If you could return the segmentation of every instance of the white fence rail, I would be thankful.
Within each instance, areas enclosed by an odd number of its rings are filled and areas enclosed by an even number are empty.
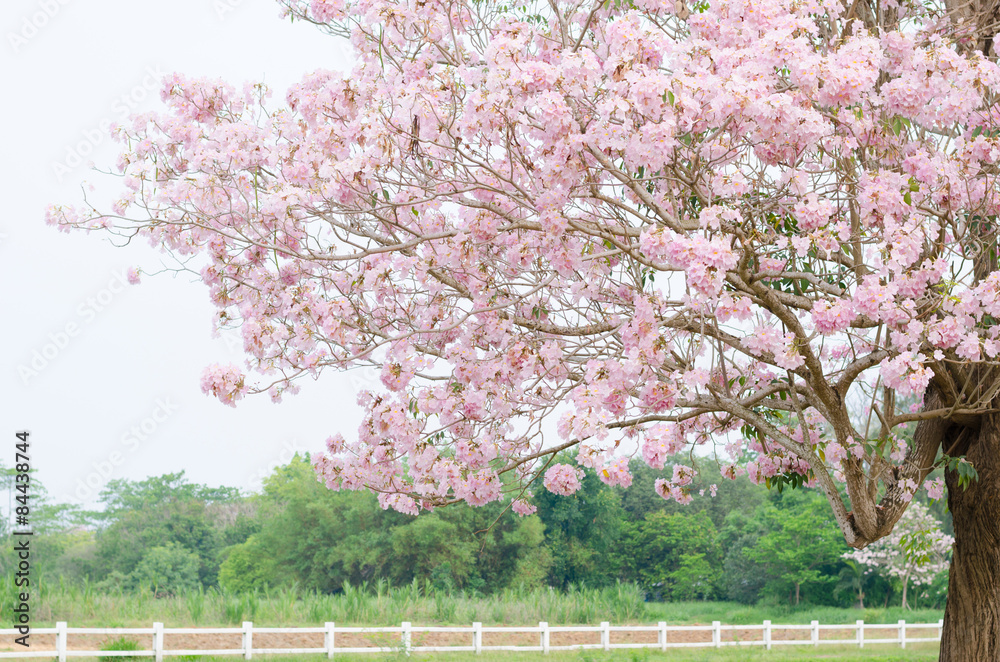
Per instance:
[[[58,657],[59,662],[66,662],[67,657],[126,656],[149,656],[160,662],[167,656],[196,655],[240,655],[248,661],[255,654],[323,654],[332,659],[337,653],[416,652],[480,652],[492,650],[534,651],[545,653],[556,650],[647,648],[653,649],[744,646],[813,645],[837,644],[863,647],[867,644],[897,644],[904,649],[908,643],[940,641],[943,621],[931,624],[912,624],[901,620],[894,624],[867,624],[860,620],[853,624],[773,624],[767,620],[760,625],[724,625],[715,620],[712,625],[668,626],[666,622],[641,626],[612,626],[606,621],[597,626],[551,626],[543,621],[537,626],[483,626],[479,621],[469,626],[415,626],[406,621],[397,627],[341,627],[330,621],[321,627],[277,628],[254,627],[253,622],[244,622],[241,628],[164,628],[163,623],[153,623],[152,628],[69,628],[66,622],[58,622],[55,628],[32,628],[32,635],[55,634],[55,648],[0,651],[0,658]],[[73,649],[69,642],[72,635],[144,635],[151,644],[150,649],[130,651],[110,651]],[[215,649],[167,649],[164,645],[164,635],[239,635],[239,648]],[[307,648],[270,648],[254,646],[254,634],[323,634],[323,647]],[[413,635],[435,633],[466,634],[470,636],[469,645],[414,645]],[[483,634],[538,634],[538,645],[483,645]],[[595,642],[551,645],[551,634],[591,633]],[[656,633],[657,642],[612,642],[612,633]],[[338,634],[354,635],[354,640],[364,636],[370,645],[337,647]],[[700,641],[671,641],[670,633],[704,633]],[[831,631],[854,631],[854,637],[847,639],[821,638],[820,632]],[[894,637],[865,638],[865,630],[893,631]],[[910,637],[908,631],[935,629],[934,636]],[[0,636],[12,636],[19,633],[13,629],[0,629]],[[775,636],[776,632],[800,631],[798,636]]]

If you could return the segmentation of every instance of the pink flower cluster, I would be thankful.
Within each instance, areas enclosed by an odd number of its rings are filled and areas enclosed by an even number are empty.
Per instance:
[[[625,456],[620,456],[613,459],[607,464],[600,468],[597,473],[600,480],[606,484],[626,488],[632,484],[632,475],[628,467],[629,462],[629,458]]]
[[[826,300],[822,300],[814,304],[812,311],[812,320],[817,331],[826,334],[838,333],[846,330],[857,317],[855,310],[849,301],[839,300],[832,303]]]
[[[571,495],[580,489],[581,485],[580,481],[583,477],[583,471],[566,464],[555,464],[548,469],[545,474],[543,480],[543,485],[550,491],[556,494],[567,496]]]
[[[944,495],[945,483],[943,478],[938,477],[932,480],[925,481],[924,487],[929,497],[934,500],[940,500]]]
[[[689,486],[693,480],[695,473],[692,468],[682,465],[675,465],[673,469],[673,474],[671,480],[657,479],[654,483],[654,487],[657,493],[665,499],[676,501],[681,504],[687,504],[691,502],[693,498]]]
[[[923,393],[932,376],[932,372],[924,364],[925,357],[921,354],[915,355],[911,352],[907,351],[882,362],[881,373],[886,385],[897,390],[904,395]]]
[[[662,469],[668,458],[682,450],[688,444],[680,426],[667,423],[660,423],[653,426],[645,432],[645,438],[642,448],[642,457],[646,464],[655,469]]]
[[[684,270],[688,285],[698,293],[706,297],[713,298],[719,294],[727,271],[735,267],[738,257],[732,250],[725,237],[707,237],[699,235],[683,236],[666,229],[657,229],[643,234],[640,245],[644,253],[652,259],[665,261]],[[717,216],[729,216],[724,211]]]
[[[236,366],[228,365],[212,364],[203,371],[201,379],[201,388],[204,393],[217,397],[224,404],[235,407],[235,403],[243,397],[247,391],[246,377]]]

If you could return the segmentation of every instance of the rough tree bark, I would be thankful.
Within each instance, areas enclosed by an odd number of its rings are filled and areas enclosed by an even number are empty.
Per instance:
[[[958,472],[946,471],[948,502],[954,525],[955,539],[949,575],[949,585],[939,657],[939,662],[1000,662],[1000,413],[983,414],[973,425],[952,425],[943,430],[941,449],[952,457],[965,455],[977,470],[979,478],[966,488],[960,486]],[[990,59],[997,57],[994,37],[1000,29],[1000,0],[944,0],[945,9],[958,37],[962,36],[958,43],[959,50],[977,50]],[[977,282],[998,268],[997,232],[991,223],[982,223],[972,232],[979,235],[974,268]],[[988,391],[998,378],[996,370],[983,371],[974,368],[966,376],[977,391]],[[987,396],[982,403],[997,406],[997,398]]]
[[[948,503],[954,523],[955,541],[949,576],[948,594],[939,659],[943,662],[1000,662],[1000,414],[983,415],[979,430],[968,428],[952,428],[950,436],[958,446],[948,454],[955,456],[965,454],[978,471],[979,479],[965,489],[959,486],[957,472],[947,472]]]

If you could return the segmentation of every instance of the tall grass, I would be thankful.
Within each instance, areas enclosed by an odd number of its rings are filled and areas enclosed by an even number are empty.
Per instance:
[[[174,597],[154,598],[151,593],[101,592],[89,587],[52,583],[39,595],[32,595],[32,614],[35,625],[44,626],[59,620],[78,626],[145,626],[157,620],[173,627],[198,626],[232,626],[248,620],[262,626],[319,625],[330,620],[345,625],[398,625],[402,620],[423,624],[467,624],[477,621],[488,624],[533,625],[543,620],[555,624],[595,624],[605,620],[616,624],[668,622],[674,624],[709,623],[715,620],[730,624],[748,624],[771,620],[777,623],[807,623],[814,619],[824,623],[851,623],[862,618],[866,623],[935,622],[943,615],[940,611],[888,609],[861,610],[824,607],[750,606],[721,602],[647,603],[641,590],[627,583],[601,588],[574,586],[564,590],[511,588],[489,596],[475,596],[460,592],[443,592],[416,583],[397,587],[379,582],[355,586],[345,585],[341,593],[328,595],[298,590],[293,587],[248,593],[229,593],[211,589]],[[0,601],[8,601],[9,589],[6,578],[0,581]]]
[[[237,625],[248,620],[263,625],[303,624],[318,625],[328,621],[356,625],[393,625],[405,620],[422,623],[467,624],[476,621],[500,624],[535,624],[540,621],[564,623],[591,623],[606,620],[621,623],[643,621],[647,609],[643,594],[637,587],[625,584],[604,588],[571,587],[568,591],[511,589],[486,597],[457,592],[445,592],[415,583],[396,588],[383,581],[371,584],[345,585],[341,593],[331,596],[288,587],[260,592],[234,593],[208,589],[176,596],[156,598],[151,593],[119,591],[101,592],[88,585],[51,585],[44,594],[33,599],[33,620],[40,625],[62,620],[77,626],[139,626],[158,621],[177,626]]]
[[[221,611],[221,622],[231,625],[236,625],[246,621],[255,621],[262,602],[269,605],[273,622],[283,622],[277,614],[275,607],[275,601],[262,596],[256,591],[244,593],[218,592],[212,592],[213,603],[215,602],[216,609]]]
[[[188,614],[193,624],[197,625],[201,623],[205,610],[206,596],[203,588],[199,586],[197,591],[192,591],[184,595],[183,598]]]

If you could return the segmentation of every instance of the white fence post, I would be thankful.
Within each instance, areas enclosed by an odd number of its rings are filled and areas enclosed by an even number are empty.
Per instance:
[[[549,653],[549,631],[547,622],[539,622],[539,627],[541,631],[541,645],[543,654]]]
[[[328,659],[333,659],[335,652],[335,622],[325,622],[325,632],[324,643]]]
[[[939,619],[938,626],[938,639],[940,640],[943,636],[943,619]]]
[[[162,662],[163,658],[164,643],[163,639],[164,635],[163,630],[163,623],[158,622],[154,622],[153,627],[154,631],[153,636],[153,649],[155,662]]]
[[[666,651],[667,647],[667,626],[666,622],[662,621],[658,623],[658,643],[660,647],[661,651]]]
[[[898,620],[898,629],[899,637],[901,648],[906,649],[906,627],[905,620]]]
[[[857,636],[857,641],[860,649],[864,647],[864,620],[856,620]]]
[[[411,622],[402,622],[402,643],[405,655],[410,656],[412,644],[411,629],[412,625]]]
[[[607,651],[610,650],[610,622],[600,622],[601,632],[601,642],[603,650]]]
[[[243,622],[243,632],[242,637],[243,641],[244,659],[248,660],[252,659],[252,622]]]
[[[713,645],[717,648],[721,648],[721,621],[713,621],[712,624],[713,629],[712,634],[712,641]]]
[[[481,654],[482,650],[482,622],[473,622],[473,645],[475,654]]]
[[[67,622],[57,622],[56,625],[57,632],[56,637],[56,642],[58,662],[66,662],[67,656]]]
[[[818,620],[813,620],[811,623],[811,641],[813,645],[818,647],[819,643],[819,624]]]
[[[763,623],[764,628],[763,631],[763,637],[764,645],[766,650],[771,650],[772,646],[771,640],[772,634],[771,621],[766,619]]]

